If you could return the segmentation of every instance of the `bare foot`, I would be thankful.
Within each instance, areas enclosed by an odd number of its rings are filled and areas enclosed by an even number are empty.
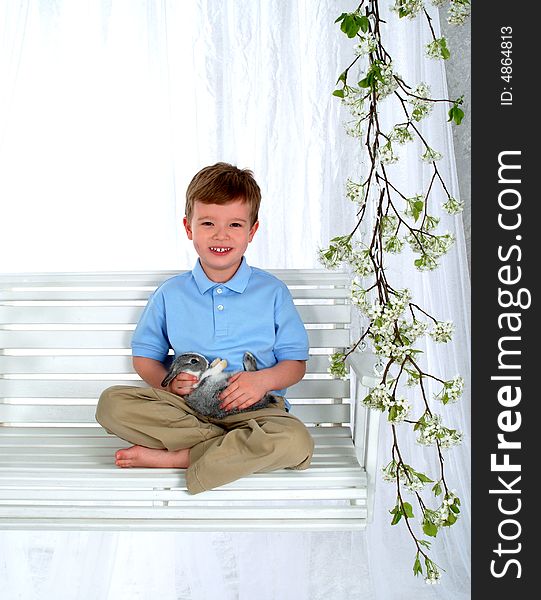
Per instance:
[[[116,451],[115,457],[115,464],[120,467],[142,467],[165,468],[187,468],[189,465],[189,449],[183,449],[175,451],[170,451],[163,449],[152,449],[136,445]]]

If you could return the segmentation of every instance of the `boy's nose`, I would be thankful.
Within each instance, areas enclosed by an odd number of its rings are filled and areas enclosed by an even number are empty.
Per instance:
[[[227,237],[228,236],[228,232],[227,228],[216,228],[213,237],[216,239],[223,239]]]

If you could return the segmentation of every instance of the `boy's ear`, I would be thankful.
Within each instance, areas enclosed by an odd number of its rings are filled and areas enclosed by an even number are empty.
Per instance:
[[[259,225],[259,221],[256,221],[252,227],[251,227],[249,235],[249,240],[247,241],[251,242],[255,234],[258,229]]]
[[[183,224],[184,226],[189,240],[192,240],[192,229],[190,224],[186,217],[186,215],[183,219]]]

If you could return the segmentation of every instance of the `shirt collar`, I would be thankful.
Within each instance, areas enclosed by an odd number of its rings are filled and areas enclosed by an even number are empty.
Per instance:
[[[203,294],[213,287],[220,285],[238,293],[243,293],[246,288],[253,269],[247,264],[245,257],[243,257],[240,266],[232,278],[228,281],[221,284],[211,281],[204,272],[199,259],[197,260],[192,272],[193,277],[201,294]]]

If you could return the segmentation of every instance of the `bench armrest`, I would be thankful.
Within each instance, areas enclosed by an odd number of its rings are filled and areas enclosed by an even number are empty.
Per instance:
[[[378,356],[371,352],[354,352],[347,357],[346,363],[351,369],[355,375],[357,381],[364,387],[373,388],[381,381],[381,377],[378,376],[375,366],[379,359]]]

